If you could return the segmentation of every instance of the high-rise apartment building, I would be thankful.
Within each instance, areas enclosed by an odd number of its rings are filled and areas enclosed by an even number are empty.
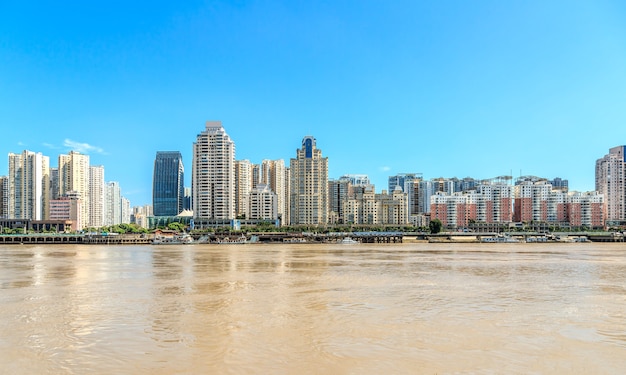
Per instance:
[[[89,166],[89,198],[90,196],[89,205],[89,216],[88,221],[90,226],[97,228],[104,226],[105,185],[104,172],[104,166]]]
[[[290,160],[290,214],[291,218],[290,221],[292,225],[325,225],[328,220],[328,196],[327,192],[328,184],[328,157],[322,157],[322,151],[316,147],[316,139],[310,135],[303,138],[301,149],[297,149],[297,157]]]
[[[59,179],[59,196],[63,196],[69,192],[74,191],[80,193],[82,201],[82,210],[81,217],[83,218],[85,226],[90,226],[89,218],[90,202],[89,180],[90,176],[89,163],[89,156],[81,154],[72,150],[68,155],[59,155],[58,161]]]
[[[417,194],[417,213],[420,214],[431,213],[431,197],[435,192],[435,187],[432,181],[417,181],[418,189]]]
[[[388,190],[390,194],[398,188],[407,195],[405,212],[410,216],[420,213],[419,211],[419,182],[422,181],[422,173],[406,173],[388,177]]]
[[[606,220],[615,221],[622,221],[626,220],[626,146],[619,146],[609,149],[609,153],[602,158],[596,161],[595,174],[595,190],[604,196]]]
[[[270,160],[265,159],[262,162],[258,167],[258,184],[263,184],[269,186],[269,181],[271,177],[270,165]]]
[[[339,180],[330,179],[328,183],[328,193],[329,215],[329,223],[333,224],[344,223],[344,214],[343,207],[350,197],[352,192],[352,183],[350,178],[345,178],[343,175]]]
[[[433,194],[437,192],[441,192],[449,194],[452,194],[458,191],[456,190],[455,189],[455,181],[451,179],[445,178],[439,177],[441,178],[436,178],[431,180],[433,189]]]
[[[184,208],[184,170],[182,156],[180,152],[176,151],[158,151],[154,163],[153,186],[153,211],[155,216],[175,216],[182,212]]]
[[[422,173],[404,173],[393,176],[388,177],[388,191],[393,192],[398,185],[402,191],[406,192],[406,188],[409,182],[422,179]]]
[[[548,195],[547,204],[547,211],[545,221],[553,223],[562,224],[567,224],[567,205],[568,199],[567,193],[559,189],[555,190],[553,186],[550,183],[550,188],[551,190]]]
[[[0,176],[0,219],[4,219],[8,218],[8,176]]]
[[[405,187],[404,191],[407,197],[407,213],[410,218],[419,215],[423,215],[425,211],[420,211],[420,185],[421,179],[408,182]]]
[[[259,164],[252,164],[251,167],[251,177],[252,183],[251,187],[253,188],[257,186],[258,184],[262,183],[262,172],[261,165]]]
[[[482,184],[477,187],[476,191],[482,196],[483,206],[479,208],[477,215],[477,221],[488,223],[509,223],[513,221],[513,212],[514,190],[513,186],[506,184],[497,183],[495,184]]]
[[[545,222],[548,218],[548,200],[552,187],[546,180],[540,180],[536,182],[530,181],[525,181],[515,186],[515,198],[514,221],[519,222]]]
[[[291,225],[291,169],[288,167],[286,167],[284,172],[285,190],[285,203],[284,201],[285,211],[284,215],[281,221],[282,225]]]
[[[114,181],[106,182],[105,193],[105,219],[104,225],[108,226],[120,224],[122,223],[122,202],[121,189],[119,183]]]
[[[50,190],[49,194],[50,196],[50,200],[55,200],[59,198],[59,172],[58,168],[55,168],[51,167],[50,170]]]
[[[594,191],[595,192],[584,192],[586,193],[574,192],[568,194],[567,201],[567,215],[569,220],[569,224],[573,227],[581,227],[593,229],[599,229],[604,227],[604,196]]]
[[[193,145],[192,184],[192,201],[194,216],[198,218],[227,220],[235,218],[235,173],[234,169],[235,155],[235,145],[226,132],[219,121],[208,121],[206,125],[206,129],[198,135]]]
[[[238,160],[234,162],[235,176],[235,216],[239,218],[244,217],[249,218],[249,196],[252,189],[252,163],[248,160]]]
[[[49,171],[49,158],[41,154],[25,150],[20,154],[9,153],[8,195],[7,214],[8,218],[24,219],[43,220],[49,218],[49,200],[50,196],[49,189],[50,180]]]
[[[122,195],[120,200],[121,206],[121,220],[120,218],[121,223],[127,224],[131,223],[132,210],[130,200],[123,196]]]
[[[450,228],[466,227],[471,221],[477,218],[480,196],[479,194],[473,191],[467,192],[458,192],[450,194],[446,192],[438,192],[431,196],[431,218],[440,220],[445,227]]]
[[[276,195],[277,203],[277,216],[281,221],[282,226],[287,224],[286,220],[288,216],[289,208],[287,201],[287,197],[289,193],[287,189],[288,184],[285,177],[286,175],[286,169],[284,160],[279,159],[277,160],[263,160],[261,166],[262,173],[261,178],[262,183],[266,184]]]

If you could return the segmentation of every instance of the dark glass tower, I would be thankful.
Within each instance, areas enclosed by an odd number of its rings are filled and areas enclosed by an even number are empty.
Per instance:
[[[176,151],[158,151],[156,157],[154,165],[153,186],[153,216],[175,216],[183,211],[184,193],[184,171],[181,152]]]

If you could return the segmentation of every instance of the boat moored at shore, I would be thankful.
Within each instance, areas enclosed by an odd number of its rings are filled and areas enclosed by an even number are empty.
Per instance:
[[[358,244],[359,242],[350,237],[345,237],[339,242],[342,244]]]
[[[194,242],[192,237],[186,233],[180,234],[175,234],[171,236],[156,235],[152,243],[154,245],[175,245],[190,244]]]
[[[220,244],[243,244],[247,243],[247,239],[246,237],[242,235],[242,236],[231,238],[233,237],[224,237],[220,239],[217,239],[215,243]]]
[[[481,238],[481,242],[486,243],[516,243],[523,242],[518,239],[512,237],[508,235],[496,235],[498,236],[486,237]]]

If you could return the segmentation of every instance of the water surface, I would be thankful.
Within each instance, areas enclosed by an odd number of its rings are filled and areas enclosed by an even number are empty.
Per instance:
[[[344,374],[547,373],[611,374],[626,373],[626,244],[458,244],[254,245],[110,246],[53,245],[39,246],[15,245],[0,248],[0,373],[19,374],[205,373],[222,374]]]

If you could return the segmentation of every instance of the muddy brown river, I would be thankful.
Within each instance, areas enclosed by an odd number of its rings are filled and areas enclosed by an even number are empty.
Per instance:
[[[626,374],[626,244],[402,244],[324,245],[284,244],[148,246],[16,245],[0,247],[0,374],[465,374]]]

